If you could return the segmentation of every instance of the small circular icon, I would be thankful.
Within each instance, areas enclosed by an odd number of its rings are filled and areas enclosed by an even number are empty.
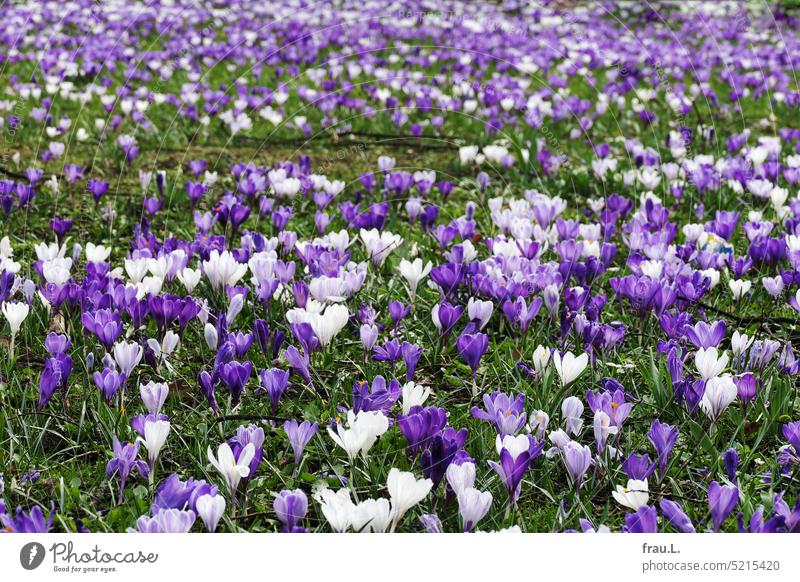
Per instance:
[[[45,549],[43,545],[37,542],[29,542],[23,546],[20,552],[20,562],[23,568],[27,570],[33,570],[41,565],[45,557]]]

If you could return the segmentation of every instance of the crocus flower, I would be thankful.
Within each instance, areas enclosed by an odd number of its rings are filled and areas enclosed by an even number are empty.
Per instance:
[[[654,508],[646,505],[642,505],[636,509],[635,513],[625,515],[625,525],[622,530],[628,533],[657,533],[657,513]]]
[[[131,378],[131,373],[141,361],[143,354],[143,350],[139,344],[135,342],[131,342],[119,341],[113,347],[113,352],[115,361],[121,372],[127,378]]]
[[[719,531],[723,523],[735,508],[739,500],[739,489],[735,486],[721,486],[717,481],[713,481],[709,484],[708,493],[708,499],[711,512],[714,530],[715,532]]]
[[[108,461],[106,468],[106,476],[109,478],[116,474],[120,477],[120,485],[118,497],[118,503],[122,503],[126,483],[130,475],[135,472],[140,476],[144,477],[148,475],[149,469],[147,464],[142,460],[138,460],[139,441],[132,443],[121,443],[115,435],[113,442],[113,449],[114,457]]]
[[[459,492],[457,496],[458,505],[464,532],[470,532],[477,524],[488,512],[492,503],[492,496],[490,492],[482,492],[474,488],[470,487]]]
[[[255,448],[252,443],[248,443],[242,450],[237,458],[234,454],[230,446],[226,441],[219,445],[216,457],[210,446],[207,449],[207,456],[209,461],[222,476],[226,483],[233,499],[235,499],[236,491],[238,485],[242,478],[247,477],[250,473],[250,463],[255,455]]]
[[[48,518],[45,517],[41,507],[37,506],[33,507],[30,511],[24,511],[21,507],[17,507],[16,512],[13,516],[4,510],[4,503],[0,502],[0,523],[5,531],[16,533],[48,533],[52,527],[55,514],[55,507],[52,508]]]
[[[578,435],[582,429],[583,423],[582,415],[584,410],[584,405],[577,397],[571,396],[562,401],[562,413],[566,426],[566,431],[573,435]]]
[[[287,370],[283,370],[276,368],[272,368],[268,370],[262,370],[260,373],[261,388],[266,391],[270,399],[272,412],[273,415],[277,414],[278,406],[281,397],[290,384],[289,379],[290,372]]]
[[[465,333],[459,337],[457,344],[457,349],[462,357],[470,367],[472,371],[473,380],[475,379],[479,362],[488,349],[488,335],[481,333],[471,334]]]
[[[756,396],[756,378],[752,373],[748,372],[747,373],[734,377],[733,380],[737,389],[737,395],[742,403],[746,404],[753,400]]]
[[[225,498],[221,495],[215,495],[205,494],[198,497],[195,503],[197,513],[203,522],[208,532],[212,533],[216,531],[219,522],[224,513],[226,506]]]
[[[298,488],[294,490],[282,490],[275,499],[273,505],[274,510],[279,520],[283,525],[282,531],[288,533],[297,533],[304,532],[305,528],[300,527],[299,525],[307,513],[308,504],[308,500],[304,492]]]
[[[66,393],[73,363],[71,357],[65,354],[59,354],[58,356],[47,358],[44,369],[41,374],[39,383],[40,393],[39,401],[37,404],[37,410],[42,411],[56,391],[60,389],[66,398]]]
[[[380,436],[388,430],[389,426],[388,418],[381,411],[361,411],[357,413],[349,411],[347,416],[348,420],[348,428],[344,428],[341,424],[337,423],[335,428],[328,427],[328,433],[335,443],[344,449],[351,463],[360,452],[365,459],[367,454]]]
[[[526,419],[524,395],[520,394],[513,396],[497,391],[490,395],[483,395],[484,411],[475,406],[471,408],[471,413],[474,418],[486,421],[495,426],[499,434],[503,436],[516,434],[525,423]]]
[[[2,313],[8,322],[11,332],[11,340],[9,352],[13,355],[14,351],[14,340],[20,329],[23,322],[28,316],[30,309],[28,304],[20,302],[2,302]]]
[[[144,533],[188,533],[196,520],[197,514],[191,510],[184,510],[173,508],[160,510],[152,516],[142,516],[136,520],[136,527],[133,531]]]
[[[427,276],[431,271],[433,266],[430,261],[423,265],[422,259],[416,258],[413,262],[403,259],[400,263],[398,268],[400,273],[406,281],[408,285],[411,299],[414,301],[419,282]]]
[[[407,415],[413,407],[423,405],[432,392],[430,388],[412,382],[408,382],[402,386],[402,411],[403,415]]]
[[[434,483],[429,479],[417,479],[412,472],[403,472],[393,467],[389,472],[387,480],[387,487],[391,502],[391,531],[394,532],[397,526],[408,511],[424,499],[430,492]]]
[[[726,367],[729,361],[729,357],[724,350],[720,355],[716,347],[702,348],[698,349],[695,355],[695,362],[698,372],[703,380],[708,380],[721,374]]]
[[[151,382],[140,385],[140,394],[143,402],[149,413],[155,415],[159,414],[169,392],[168,384],[162,383]]]
[[[553,363],[557,373],[561,381],[562,386],[567,386],[580,376],[588,364],[588,354],[584,353],[576,357],[572,352],[567,352],[563,354],[557,351],[553,355]]]
[[[252,373],[252,363],[249,361],[242,363],[235,361],[230,361],[219,366],[218,373],[221,380],[228,390],[231,396],[231,405],[234,407],[238,405],[245,387]]]
[[[318,425],[315,421],[312,425],[308,420],[298,424],[297,420],[288,420],[284,422],[283,428],[286,433],[294,453],[294,461],[295,465],[299,465],[305,448],[316,433],[318,429]]]
[[[496,449],[499,455],[499,462],[488,461],[489,465],[500,477],[508,493],[510,505],[515,504],[519,496],[521,483],[525,473],[541,452],[544,446],[544,441],[537,443],[535,439],[529,435],[508,436],[502,437],[498,435],[496,439]]]
[[[165,443],[170,430],[170,421],[157,418],[147,418],[144,422],[143,431],[143,435],[137,437],[137,442],[143,443],[148,452],[148,472],[151,484],[154,482],[154,473],[155,465],[161,450]]]
[[[666,499],[661,499],[660,506],[662,513],[667,521],[668,521],[677,529],[683,533],[694,533],[696,530],[690,519],[676,502]]]
[[[647,480],[639,480],[629,479],[626,486],[617,485],[616,489],[612,493],[613,498],[621,505],[635,511],[646,505],[649,497]]]
[[[580,489],[584,477],[592,463],[592,456],[591,449],[587,446],[582,446],[570,440],[565,446],[563,450],[563,456],[565,465],[574,485],[576,490]]]
[[[731,482],[736,483],[737,481],[737,471],[739,464],[739,457],[737,451],[733,448],[729,448],[724,452],[722,456],[727,475]]]
[[[464,309],[460,306],[454,306],[444,301],[432,307],[431,315],[434,324],[440,336],[444,337],[448,336],[457,322]]]
[[[327,488],[323,488],[314,494],[314,499],[320,504],[320,508],[324,516],[333,530],[340,533],[345,531],[351,526],[355,506],[351,499],[350,490],[346,488],[342,488],[335,492]]]
[[[678,429],[656,419],[653,422],[650,429],[647,434],[648,438],[655,448],[657,452],[660,475],[661,479],[664,477],[671,452],[677,440],[679,433]]]
[[[730,375],[715,376],[706,381],[705,391],[702,399],[700,403],[701,408],[714,424],[726,409],[736,398],[738,393],[736,384]]]
[[[116,369],[106,368],[101,372],[94,372],[93,379],[96,385],[100,390],[108,404],[111,400],[126,380],[125,375],[120,373]]]

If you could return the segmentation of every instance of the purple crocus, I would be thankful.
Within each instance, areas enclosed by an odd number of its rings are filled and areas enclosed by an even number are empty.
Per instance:
[[[497,437],[496,445],[499,456],[499,462],[488,461],[489,465],[500,477],[508,493],[510,505],[515,505],[519,496],[521,482],[527,470],[540,454],[545,445],[544,441],[538,442],[530,435],[509,436]]]
[[[490,395],[483,395],[484,410],[474,405],[471,410],[472,416],[477,419],[486,421],[495,426],[501,437],[516,434],[526,422],[525,403],[525,397],[522,393],[515,396],[496,391]]]
[[[406,381],[410,381],[412,380],[423,351],[421,346],[404,341],[401,346],[401,353],[406,369]]]
[[[696,530],[690,519],[686,514],[678,503],[667,499],[662,498],[660,502],[660,507],[664,518],[682,533],[694,533]]]
[[[110,352],[114,343],[119,337],[124,329],[122,323],[119,313],[115,311],[107,309],[99,309],[93,312],[84,312],[81,317],[81,321],[85,329],[97,337],[106,350]]]
[[[719,532],[722,525],[727,518],[735,508],[739,500],[739,489],[735,486],[721,486],[717,481],[713,481],[709,484],[708,493],[708,500],[711,512],[714,531]]]
[[[371,386],[367,381],[355,382],[353,388],[353,410],[356,414],[361,411],[380,411],[387,415],[392,406],[398,401],[402,394],[401,386],[398,381],[393,379],[387,383],[386,379],[383,376],[379,375],[373,379]]]
[[[737,451],[733,448],[729,448],[723,453],[722,457],[726,472],[727,475],[731,482],[736,483],[737,481],[737,471],[740,460]]]
[[[690,342],[697,348],[703,348],[718,347],[725,338],[726,332],[726,325],[724,321],[720,320],[709,324],[702,321],[698,322],[693,326],[685,326],[683,332],[686,338]]]
[[[295,346],[289,346],[285,351],[284,355],[287,361],[294,372],[302,377],[307,383],[311,384],[312,382],[310,371],[310,361],[307,352],[298,350]]]
[[[107,182],[95,179],[91,179],[87,181],[87,189],[90,193],[94,199],[95,204],[99,204],[100,199],[106,194],[109,188],[109,184]]]
[[[457,342],[457,349],[462,357],[470,367],[472,371],[473,382],[477,373],[477,369],[481,359],[488,349],[488,336],[483,333],[477,333],[473,334],[463,333],[459,338]]]
[[[625,524],[622,529],[623,532],[630,533],[657,533],[657,513],[655,508],[645,505],[638,509],[635,513],[630,513],[625,515]]]
[[[294,461],[295,465],[299,465],[305,448],[316,433],[318,429],[318,423],[312,423],[306,420],[298,424],[297,420],[288,420],[284,422],[283,427],[294,453]]]
[[[590,448],[584,445],[582,446],[574,441],[570,441],[563,447],[563,456],[565,465],[574,485],[576,490],[579,490],[583,481],[585,475],[592,463],[592,453]]]
[[[285,533],[305,533],[307,530],[299,525],[307,513],[308,505],[308,499],[304,492],[300,489],[293,490],[282,490],[276,497],[273,504],[273,507],[277,517],[283,525],[282,530]]]
[[[109,404],[120,388],[125,383],[126,377],[124,373],[120,373],[116,369],[106,368],[101,372],[94,372],[93,377],[94,382],[103,395],[106,402]]]
[[[396,329],[401,321],[411,312],[411,305],[405,305],[401,302],[396,300],[390,300],[388,303],[388,308],[393,327]]]
[[[261,387],[255,392],[266,391],[271,401],[271,409],[273,415],[277,414],[279,401],[283,394],[290,385],[289,379],[291,371],[275,368],[260,371],[260,376]]]
[[[397,424],[400,431],[407,440],[410,454],[415,457],[419,451],[427,442],[431,438],[443,430],[447,422],[447,413],[443,408],[414,406],[407,415],[402,415],[397,418]]]
[[[438,331],[439,335],[446,338],[450,333],[460,317],[463,311],[463,307],[459,306],[454,306],[444,300],[441,303],[435,306],[432,311],[432,319]]]
[[[648,438],[655,448],[657,453],[660,478],[663,479],[665,474],[670,455],[678,437],[679,433],[678,429],[656,419],[654,420],[648,433],[647,434]]]
[[[218,371],[219,377],[228,390],[231,396],[231,405],[235,407],[240,402],[241,396],[248,381],[252,373],[253,364],[249,361],[242,363],[235,361],[230,361],[219,366]]]
[[[68,383],[72,368],[72,361],[71,357],[65,354],[61,354],[56,357],[52,357],[47,359],[40,378],[40,397],[37,406],[37,410],[41,411],[49,401],[57,389],[61,389],[65,396],[67,391]]]
[[[641,455],[632,452],[622,463],[621,467],[629,479],[640,480],[647,480],[656,468],[656,462],[651,462],[648,453]]]
[[[42,510],[38,505],[29,511],[24,511],[21,507],[17,507],[15,516],[5,512],[3,504],[0,502],[0,522],[6,532],[21,533],[48,533],[52,527],[55,514],[55,506],[52,507],[49,517],[46,519]]]
[[[142,478],[147,477],[149,470],[147,463],[143,460],[137,458],[140,446],[139,442],[129,443],[127,442],[121,443],[115,435],[113,442],[113,451],[114,457],[108,461],[106,468],[106,475],[109,479],[115,474],[119,475],[120,484],[117,504],[122,503],[124,496],[124,490],[128,479],[131,474],[135,472]]]

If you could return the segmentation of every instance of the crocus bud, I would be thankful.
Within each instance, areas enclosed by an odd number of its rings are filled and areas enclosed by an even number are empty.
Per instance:
[[[213,351],[217,350],[218,342],[218,334],[216,328],[211,323],[207,323],[204,328],[204,332],[205,340],[209,348]]]

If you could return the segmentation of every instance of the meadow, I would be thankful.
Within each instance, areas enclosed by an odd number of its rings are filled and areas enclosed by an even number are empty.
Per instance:
[[[0,523],[7,532],[737,532],[800,532],[800,365],[793,346],[800,337],[800,96],[794,64],[800,62],[799,12],[780,3],[698,2],[676,3],[413,0],[227,2],[78,0],[2,4],[0,39]]]

